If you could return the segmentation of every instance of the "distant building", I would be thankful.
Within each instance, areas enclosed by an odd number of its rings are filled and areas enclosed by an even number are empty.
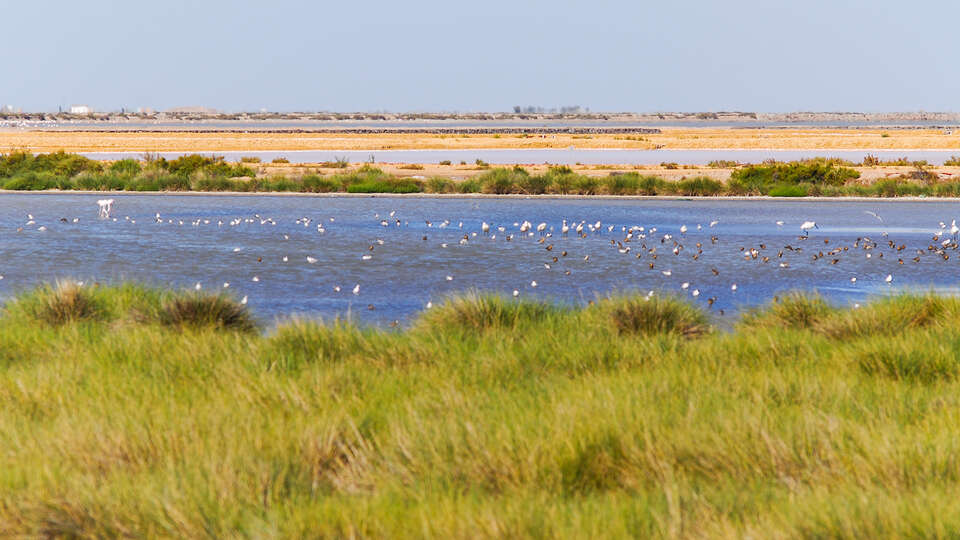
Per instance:
[[[86,105],[72,105],[70,108],[70,113],[73,114],[83,115],[84,114],[90,114],[94,111],[90,106]]]
[[[14,106],[12,105],[5,105],[1,107],[0,108],[0,113],[12,113],[16,112]]]

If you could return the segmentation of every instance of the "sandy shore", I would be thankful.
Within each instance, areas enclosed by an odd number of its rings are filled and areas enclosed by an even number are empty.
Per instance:
[[[569,148],[592,149],[644,149],[783,150],[957,150],[960,155],[960,133],[937,129],[895,130],[861,129],[741,129],[719,128],[663,128],[661,134],[525,135],[521,134],[485,135],[444,135],[420,133],[364,134],[334,133],[251,133],[141,132],[127,133],[80,131],[48,131],[0,130],[0,152],[22,149],[37,152],[62,150],[70,152],[218,152],[324,150],[372,150],[517,149]]]

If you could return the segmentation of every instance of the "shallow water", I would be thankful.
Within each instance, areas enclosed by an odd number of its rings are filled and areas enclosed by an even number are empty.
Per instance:
[[[144,121],[96,121],[80,120],[65,122],[36,122],[26,121],[0,122],[0,128],[5,125],[42,127],[48,129],[89,129],[93,130],[114,129],[155,130],[187,129],[192,130],[263,130],[388,128],[397,129],[468,128],[523,128],[620,127],[739,128],[799,128],[806,127],[819,128],[950,127],[957,126],[959,122],[947,120],[865,120],[861,121],[843,120],[803,120],[790,122],[765,120],[710,120],[665,118],[640,120],[626,119],[603,119],[477,120],[454,119],[450,120],[266,120],[262,121],[234,120],[168,121],[164,120]]]
[[[655,165],[665,162],[696,165],[705,165],[714,160],[732,160],[742,163],[758,163],[770,159],[785,161],[819,157],[840,158],[859,163],[868,155],[878,156],[883,161],[905,157],[910,160],[925,160],[934,165],[942,165],[944,161],[959,153],[955,150],[895,150],[873,151],[847,150],[667,150],[585,149],[470,149],[464,150],[438,150],[278,151],[218,152],[229,161],[239,161],[242,156],[257,157],[266,162],[282,156],[292,163],[315,163],[345,158],[354,163],[371,161],[393,163],[437,163],[446,160],[456,163],[464,162],[470,164],[479,159],[491,164],[568,164],[608,165],[612,164]],[[93,159],[111,160],[143,156],[137,152],[89,152],[81,154]],[[161,156],[172,159],[182,156],[186,152],[161,152]],[[213,155],[206,152],[189,152]]]
[[[842,305],[908,287],[954,291],[960,280],[960,255],[947,248],[948,261],[926,250],[940,225],[960,215],[960,203],[937,201],[794,201],[553,199],[487,198],[117,195],[112,220],[97,220],[97,194],[3,194],[0,199],[0,299],[41,282],[67,277],[90,281],[137,280],[160,286],[220,290],[224,281],[238,298],[246,294],[256,315],[267,321],[291,315],[329,318],[347,314],[366,323],[407,322],[430,301],[437,302],[450,293],[476,289],[581,304],[612,291],[656,291],[682,294],[707,308],[727,320],[744,307],[762,303],[790,289],[816,289]],[[602,221],[601,232],[561,236],[562,219],[573,223]],[[554,236],[522,236],[514,222],[546,223]],[[617,244],[630,226],[643,226],[648,237],[623,244],[625,254]],[[819,223],[806,240],[799,239],[800,224],[809,219]],[[865,235],[877,242],[877,248],[866,251],[852,244]],[[849,250],[813,261],[812,255],[844,246]],[[760,250],[758,259],[745,260],[741,247]],[[481,222],[493,223],[494,238],[481,232]],[[679,255],[672,254],[675,239],[684,246]],[[313,219],[307,227],[295,221],[304,216]],[[887,240],[906,247],[898,253]],[[783,250],[786,245],[802,248],[801,252]],[[694,260],[699,241],[703,252]],[[350,292],[359,283],[359,295]]]

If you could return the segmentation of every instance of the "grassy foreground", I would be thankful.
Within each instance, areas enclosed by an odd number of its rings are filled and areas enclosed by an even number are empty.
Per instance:
[[[359,328],[347,323],[287,322],[266,334],[257,331],[246,309],[229,298],[155,291],[132,285],[87,288],[65,283],[28,292],[5,305],[0,322],[0,536],[293,537],[335,536],[418,537],[702,537],[818,537],[947,536],[960,529],[960,336],[956,331],[960,299],[909,295],[880,300],[859,309],[836,309],[815,296],[790,296],[746,316],[732,332],[713,331],[704,312],[681,300],[627,296],[605,299],[580,309],[469,294],[426,311],[404,332]]]

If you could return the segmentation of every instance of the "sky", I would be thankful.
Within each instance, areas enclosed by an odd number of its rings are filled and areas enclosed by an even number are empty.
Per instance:
[[[52,111],[82,102],[100,110],[205,106],[225,111],[511,111],[514,105],[553,107],[573,104],[604,112],[709,111],[732,110],[764,112],[823,111],[960,111],[960,72],[953,63],[960,41],[952,25],[960,18],[960,2],[923,0],[656,0],[591,1],[487,0],[470,2],[451,0],[250,1],[240,0],[125,0],[3,2],[0,35],[0,103],[31,111]]]

